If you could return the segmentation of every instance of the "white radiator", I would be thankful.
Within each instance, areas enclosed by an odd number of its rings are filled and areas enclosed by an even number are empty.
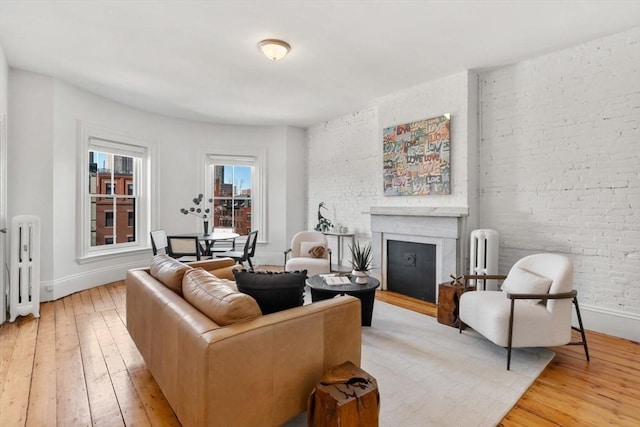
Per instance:
[[[498,274],[498,245],[499,241],[497,231],[489,229],[479,229],[471,232],[470,251],[470,274],[475,275],[494,275]],[[475,282],[479,290],[483,289],[483,282],[486,282],[486,290],[498,290],[498,281],[494,280],[480,280]]]
[[[9,312],[10,316],[9,321],[13,322],[18,315],[24,316],[31,313],[37,318],[39,314],[40,292],[40,218],[32,215],[21,215],[12,217],[10,235],[11,242],[10,249]]]

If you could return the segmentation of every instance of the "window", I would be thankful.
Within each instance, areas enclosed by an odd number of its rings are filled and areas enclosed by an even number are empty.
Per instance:
[[[106,211],[105,214],[105,219],[104,226],[107,227],[113,227],[113,211]]]
[[[212,224],[214,228],[229,228],[242,235],[247,235],[251,230],[260,229],[264,232],[264,225],[260,222],[265,218],[264,208],[260,200],[263,200],[261,188],[264,181],[261,177],[262,170],[260,156],[234,156],[212,155],[210,159],[209,180],[208,185],[213,196],[212,217]]]
[[[82,166],[83,190],[79,195],[79,202],[83,207],[78,225],[79,242],[78,253],[79,261],[101,256],[146,249],[148,244],[150,190],[149,173],[149,148],[120,135],[113,137],[110,131],[83,128],[81,137],[84,160]]]

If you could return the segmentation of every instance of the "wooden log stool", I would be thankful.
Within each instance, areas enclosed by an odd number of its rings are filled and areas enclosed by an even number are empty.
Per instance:
[[[371,427],[378,426],[380,399],[376,379],[349,361],[332,368],[325,372],[308,399],[307,425],[311,427],[327,427],[331,426],[350,427],[364,426]]]

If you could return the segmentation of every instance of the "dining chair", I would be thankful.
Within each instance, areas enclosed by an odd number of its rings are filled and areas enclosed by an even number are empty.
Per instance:
[[[159,230],[155,230],[150,232],[153,255],[164,254],[168,254],[168,245],[167,236],[165,230],[161,229]]]
[[[167,251],[168,255],[181,261],[185,262],[198,261],[204,258],[210,258],[202,255],[198,236],[191,237],[183,236],[167,236]]]
[[[247,236],[244,247],[243,251],[229,251],[216,254],[216,257],[223,258],[221,257],[234,259],[237,263],[244,266],[245,261],[249,264],[249,270],[253,271],[252,259],[255,253],[257,241],[258,230],[250,232]]]

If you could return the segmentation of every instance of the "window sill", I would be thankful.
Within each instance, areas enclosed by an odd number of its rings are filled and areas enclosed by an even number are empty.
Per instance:
[[[147,254],[151,251],[151,247],[138,247],[140,248],[123,249],[116,251],[96,253],[77,258],[77,264],[86,264],[112,259],[127,257],[133,255],[141,254],[145,253]]]

